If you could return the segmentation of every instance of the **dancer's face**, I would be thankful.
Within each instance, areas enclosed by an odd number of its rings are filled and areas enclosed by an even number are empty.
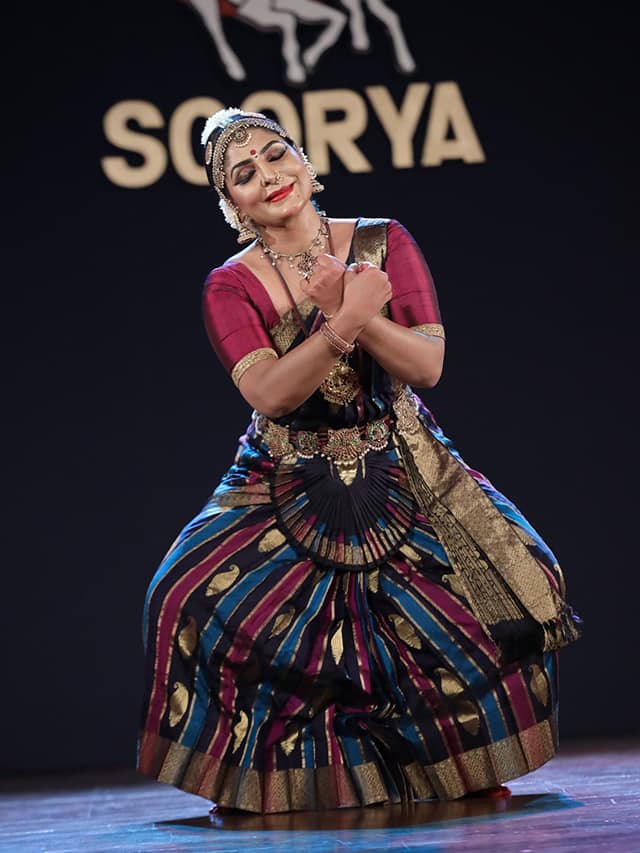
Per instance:
[[[295,149],[277,134],[262,128],[249,128],[250,138],[247,144],[240,146],[233,142],[228,146],[225,157],[225,181],[230,198],[243,214],[262,226],[276,225],[297,214],[310,201],[312,190],[310,176],[302,159]]]

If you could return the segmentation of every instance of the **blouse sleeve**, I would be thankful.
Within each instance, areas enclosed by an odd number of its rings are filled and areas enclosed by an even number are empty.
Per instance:
[[[421,251],[408,231],[397,221],[391,220],[388,227],[387,254],[385,268],[391,282],[393,294],[389,306],[392,320],[417,332],[445,338],[435,287],[431,274]]]
[[[203,299],[203,311],[205,327],[210,341],[218,357],[227,371],[230,371],[233,382],[237,386],[246,370],[261,360],[278,357],[268,333],[256,308],[249,299],[241,282],[231,271],[216,267],[208,276],[204,286]]]

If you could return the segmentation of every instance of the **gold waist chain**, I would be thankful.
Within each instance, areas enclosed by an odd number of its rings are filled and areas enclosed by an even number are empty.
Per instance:
[[[271,458],[292,461],[297,457],[308,459],[318,456],[323,456],[337,463],[353,462],[373,450],[381,451],[387,447],[394,425],[399,432],[413,433],[420,428],[417,412],[417,405],[409,388],[403,387],[397,393],[393,405],[393,414],[357,426],[334,429],[327,427],[316,430],[298,430],[276,423],[265,416],[256,412],[253,417],[255,431],[263,440]]]

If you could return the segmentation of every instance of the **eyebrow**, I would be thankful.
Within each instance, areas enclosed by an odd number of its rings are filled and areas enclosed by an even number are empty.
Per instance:
[[[247,158],[235,164],[231,169],[229,174],[230,178],[233,176],[233,172],[238,168],[245,165],[249,164],[253,161]],[[266,143],[259,152],[260,155],[264,153],[269,147],[279,142],[284,142],[284,140],[278,139],[273,139]]]

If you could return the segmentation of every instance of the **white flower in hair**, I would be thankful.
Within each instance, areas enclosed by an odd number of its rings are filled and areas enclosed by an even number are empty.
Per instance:
[[[201,144],[205,145],[212,132],[216,129],[222,126],[232,117],[243,113],[238,107],[236,107],[219,110],[207,119],[201,137]]]
[[[226,199],[220,196],[218,204],[224,218],[228,225],[237,230],[239,230],[239,223],[237,215]]]

